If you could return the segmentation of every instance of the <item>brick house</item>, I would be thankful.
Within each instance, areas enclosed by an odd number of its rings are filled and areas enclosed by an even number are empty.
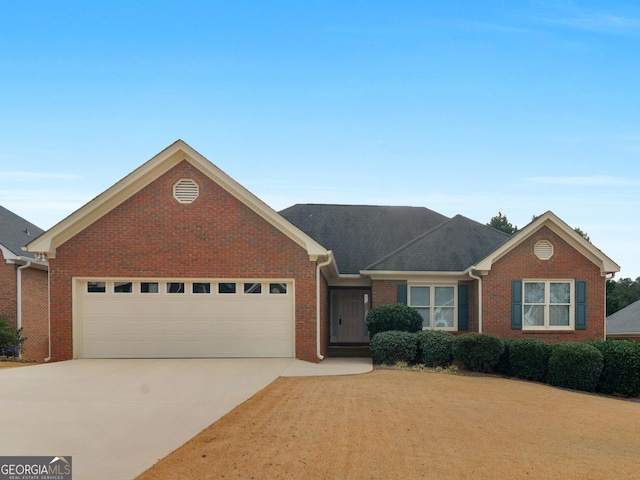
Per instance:
[[[42,362],[49,356],[48,340],[49,336],[48,323],[48,266],[46,261],[37,260],[33,254],[22,251],[22,247],[41,234],[43,230],[5,208],[0,206],[0,251],[3,261],[0,261],[0,316],[6,318],[15,328],[22,328],[22,336],[28,338],[23,346],[22,357]]]
[[[52,359],[119,357],[294,357],[316,363],[324,357],[330,344],[368,344],[364,318],[370,309],[386,303],[404,302],[420,310],[426,327],[452,331],[482,331],[510,337],[535,337],[550,341],[604,339],[605,277],[620,270],[618,266],[549,211],[511,237],[460,215],[448,218],[425,208],[333,205],[296,205],[277,213],[186,144],[179,140],[28,245],[27,251],[48,257],[50,268],[50,310]]]

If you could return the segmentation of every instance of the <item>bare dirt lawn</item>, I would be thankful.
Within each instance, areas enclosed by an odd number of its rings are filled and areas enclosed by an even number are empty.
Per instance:
[[[511,379],[479,376],[459,376],[426,372],[375,370],[369,374],[350,376],[281,378],[232,411],[140,476],[138,480],[201,479],[434,479],[619,479],[640,477],[640,403],[558,389],[544,385]]]

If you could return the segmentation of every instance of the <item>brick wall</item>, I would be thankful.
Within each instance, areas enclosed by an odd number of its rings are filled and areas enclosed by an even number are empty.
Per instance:
[[[315,263],[309,261],[306,251],[184,160],[175,167],[58,248],[56,258],[50,260],[51,287],[52,356],[54,361],[73,358],[72,328],[72,276],[130,277],[279,278],[295,279],[296,357],[316,362],[316,312]],[[182,178],[190,178],[200,185],[200,196],[193,204],[178,204],[173,197],[172,186]]]
[[[16,268],[17,266],[13,264],[7,264],[0,252],[0,317],[6,318],[14,326],[16,326],[17,318],[17,311]]]
[[[23,346],[22,358],[43,362],[48,355],[49,351],[48,336],[48,275],[47,271],[32,268],[22,269],[22,311],[23,335],[27,340]]]
[[[32,268],[22,269],[22,325],[23,329],[22,336],[28,338],[23,347],[22,357],[28,359],[42,362],[48,355],[48,280],[46,271]],[[10,324],[17,328],[17,269],[20,265],[14,264],[7,264],[0,254],[0,316],[7,318]]]
[[[605,278],[600,275],[600,269],[547,227],[543,227],[494,264],[489,274],[483,278],[483,332],[495,334],[501,337],[520,338],[537,338],[548,342],[565,341],[586,341],[604,338],[605,298]],[[587,284],[587,330],[539,332],[511,329],[511,281],[525,279],[555,279],[564,279],[585,280]],[[540,240],[548,240],[554,245],[554,256],[547,261],[539,260],[534,254],[534,245]]]
[[[406,284],[406,281],[398,280],[373,280],[371,286],[372,290],[371,309],[384,305],[397,303],[397,285],[402,283]]]

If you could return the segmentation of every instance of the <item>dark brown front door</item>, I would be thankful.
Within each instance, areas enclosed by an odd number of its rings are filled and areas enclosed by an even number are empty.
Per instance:
[[[368,343],[369,339],[368,333],[365,322],[369,307],[369,292],[358,290],[345,290],[341,291],[335,291],[332,296],[333,304],[333,314],[334,338],[337,343]]]

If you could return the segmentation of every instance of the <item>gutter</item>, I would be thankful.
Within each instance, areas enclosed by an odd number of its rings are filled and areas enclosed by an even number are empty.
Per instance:
[[[483,314],[482,291],[482,278],[479,276],[477,276],[472,273],[475,267],[469,267],[468,275],[472,278],[478,281],[478,333],[482,333],[483,328],[482,318],[483,320]]]
[[[321,353],[321,341],[320,343],[321,329],[320,327],[321,323],[321,310],[320,306],[321,294],[320,282],[321,268],[328,265],[332,262],[332,252],[328,250],[328,257],[326,261],[321,263],[317,263],[316,272],[316,284],[317,288],[316,297],[316,352],[317,358],[321,361],[325,358]]]
[[[27,261],[27,263],[18,267],[16,271],[17,273],[17,280],[16,278],[17,286],[17,300],[17,328],[19,331],[22,327],[22,270],[31,267],[31,261]],[[19,354],[19,358],[23,357],[20,350]]]

